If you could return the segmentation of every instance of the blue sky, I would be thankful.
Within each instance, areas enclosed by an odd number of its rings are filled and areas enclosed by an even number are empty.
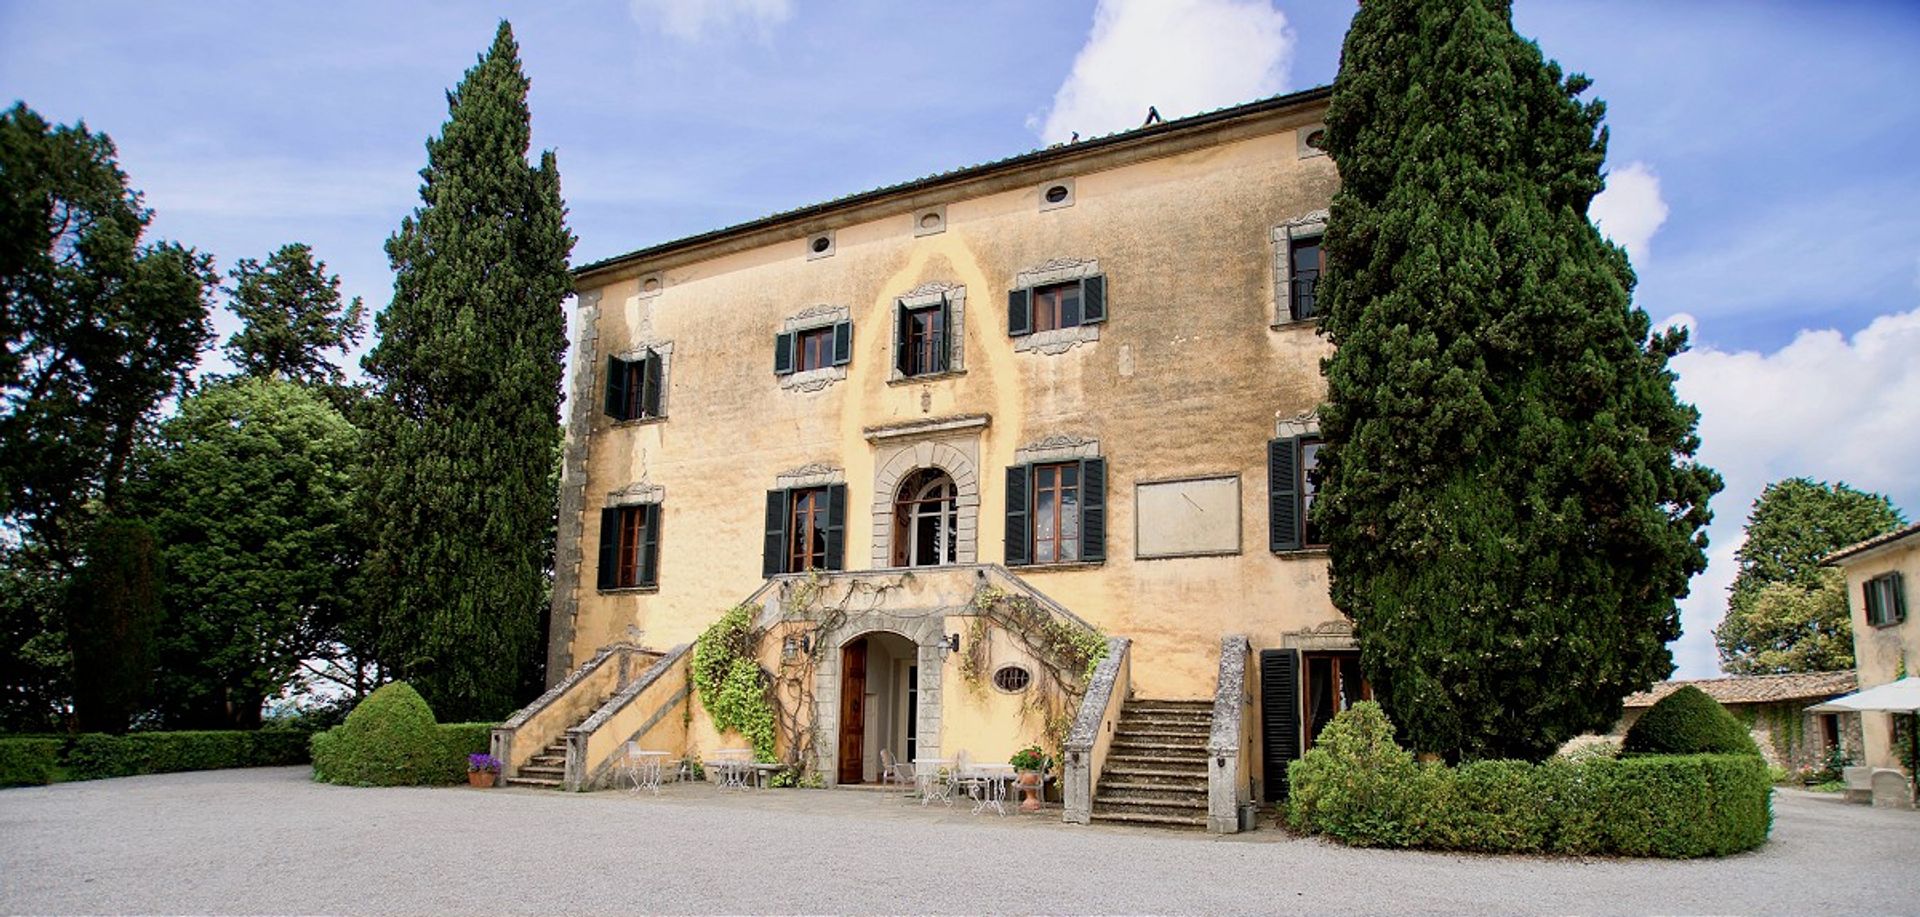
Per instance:
[[[966,4],[855,0],[631,0],[627,2],[266,4],[211,0],[189,4],[0,0],[0,97],[23,100],[55,122],[82,120],[117,140],[123,166],[156,213],[155,234],[216,254],[222,267],[304,240],[375,310],[385,304],[392,282],[381,245],[413,205],[424,141],[445,119],[444,95],[487,44],[499,17],[512,19],[532,81],[536,145],[557,149],[580,263],[819,200],[1031,149],[1074,129],[1087,136],[1134,125],[1149,103],[1171,117],[1331,81],[1352,4],[1325,0],[983,0]],[[1683,607],[1688,634],[1675,649],[1684,675],[1714,671],[1710,628],[1718,620],[1742,518],[1766,481],[1797,473],[1886,492],[1913,515],[1920,508],[1920,325],[1920,92],[1920,7],[1907,2],[1520,2],[1515,24],[1568,69],[1589,73],[1609,107],[1613,187],[1595,209],[1602,227],[1629,247],[1642,280],[1637,301],[1658,320],[1691,324],[1697,348],[1678,362],[1682,395],[1702,407],[1703,459],[1726,473],[1710,568]]]

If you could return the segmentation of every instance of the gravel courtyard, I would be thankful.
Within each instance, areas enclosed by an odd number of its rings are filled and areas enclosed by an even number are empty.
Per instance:
[[[1920,914],[1920,815],[1859,807],[1803,793],[1776,794],[1774,840],[1760,852],[1714,861],[1580,861],[1355,850],[1266,830],[1234,838],[1059,824],[1057,818],[972,816],[964,809],[923,809],[892,794],[852,791],[779,791],[724,795],[704,787],[669,787],[657,798],[610,792],[580,795],[520,789],[350,789],[313,784],[304,767],[162,775],[0,791],[0,910],[9,913],[125,912],[490,913],[746,912],[1623,913]]]

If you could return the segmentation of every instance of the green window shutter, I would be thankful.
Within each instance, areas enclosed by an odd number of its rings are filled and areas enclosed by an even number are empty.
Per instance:
[[[953,345],[952,312],[950,299],[943,293],[941,298],[935,335],[934,356],[932,372],[945,372],[951,368],[951,354]]]
[[[1902,573],[1897,570],[1886,575],[1888,579],[1888,588],[1890,603],[1890,622],[1897,623],[1904,621],[1906,617],[1906,612],[1904,586]]]
[[[1023,336],[1031,333],[1032,317],[1030,290],[1018,289],[1009,292],[1008,327],[1010,336]]]
[[[649,351],[643,367],[643,382],[642,411],[646,417],[660,417],[663,388],[663,360],[659,352]]]
[[[1106,520],[1107,516],[1105,507],[1106,485],[1105,460],[1100,458],[1081,459],[1079,471],[1080,535],[1080,561],[1098,563],[1105,560]]]
[[[851,321],[842,321],[833,326],[833,352],[832,365],[839,366],[847,365],[851,361],[852,349],[853,326]]]
[[[763,564],[763,576],[769,578],[785,572],[787,557],[787,536],[786,527],[789,514],[789,492],[785,490],[767,491],[766,523]]]
[[[784,332],[776,334],[774,349],[774,371],[776,375],[785,375],[793,372],[795,359],[794,348],[796,336],[792,333]]]
[[[658,583],[660,524],[662,514],[660,504],[648,504],[638,508],[643,514],[643,540],[641,551],[638,586],[656,587]]]
[[[1259,651],[1259,675],[1263,766],[1266,777],[1261,792],[1266,802],[1275,802],[1285,797],[1287,788],[1287,764],[1301,757],[1301,736],[1299,690],[1299,651],[1294,649]]]
[[[1081,284],[1081,294],[1082,312],[1080,324],[1092,324],[1104,322],[1106,318],[1105,290],[1104,277],[1099,274],[1082,279]]]
[[[845,569],[844,556],[844,529],[846,513],[846,486],[842,484],[831,484],[827,489],[828,502],[826,528],[826,546],[825,569],[829,571],[839,571]]]
[[[602,508],[599,541],[599,560],[597,574],[597,588],[604,590],[617,588],[620,509],[616,507]]]
[[[1030,564],[1029,506],[1029,483],[1031,466],[1021,465],[1007,468],[1006,486],[1005,565],[1010,566]]]
[[[911,375],[910,332],[910,315],[903,300],[896,300],[895,319],[895,361],[897,371],[902,375]]]
[[[1272,439],[1269,444],[1269,481],[1270,550],[1276,552],[1301,549],[1302,545],[1299,512],[1298,452],[1300,444],[1296,438]]]
[[[604,390],[604,413],[617,420],[631,419],[626,416],[628,375],[625,362],[611,355],[607,360],[606,376]]]

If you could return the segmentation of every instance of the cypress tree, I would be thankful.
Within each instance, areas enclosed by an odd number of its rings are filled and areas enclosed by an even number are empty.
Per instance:
[[[531,167],[528,86],[509,24],[501,22],[493,45],[448,96],[450,115],[439,136],[428,140],[421,204],[386,245],[396,278],[392,303],[376,320],[380,341],[363,362],[377,394],[368,415],[369,460],[363,500],[374,543],[367,562],[364,596],[380,617],[382,657],[450,720],[496,718],[514,707],[526,666],[538,655],[540,614],[547,594],[555,493],[549,484],[552,458],[559,448],[564,322],[560,304],[571,288],[567,262],[575,238],[567,231],[554,154],[549,150]]]
[[[1414,748],[1455,758],[1544,757],[1567,737],[1614,722],[1623,696],[1670,674],[1668,642],[1680,635],[1676,602],[1703,564],[1709,497],[1721,487],[1717,474],[1695,463],[1697,411],[1676,399],[1668,360],[1686,346],[1681,330],[1652,334],[1647,314],[1630,303],[1634,277],[1624,251],[1604,240],[1587,218],[1588,203],[1603,188],[1603,103],[1580,101],[1589,80],[1567,75],[1514,32],[1506,0],[1366,0],[1347,34],[1328,118],[1328,145],[1343,178],[1329,218],[1325,332],[1338,348],[1325,366],[1328,381],[1316,513],[1330,543],[1333,601],[1355,621],[1363,665],[1379,699]]]

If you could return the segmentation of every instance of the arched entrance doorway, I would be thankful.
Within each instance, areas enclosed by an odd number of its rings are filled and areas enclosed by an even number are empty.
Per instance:
[[[908,475],[898,490],[894,506],[893,567],[939,566],[956,563],[959,538],[958,492],[953,480],[946,472],[938,468],[922,468]]]
[[[919,752],[919,651],[914,642],[899,634],[874,630],[842,643],[839,676],[840,695],[838,724],[836,782],[844,785],[879,781],[883,749],[895,761],[911,761]]]

